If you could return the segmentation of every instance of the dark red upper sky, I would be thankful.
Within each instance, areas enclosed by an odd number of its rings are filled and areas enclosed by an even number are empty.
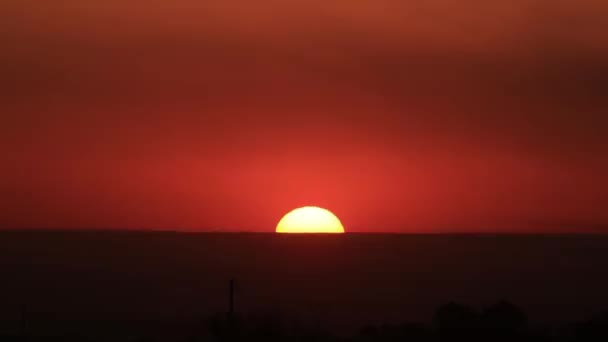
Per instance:
[[[283,213],[302,205],[320,205],[337,213],[349,231],[437,232],[442,231],[608,231],[608,126],[608,6],[603,0],[566,1],[394,0],[358,1],[164,1],[72,0],[59,3],[28,0],[10,0],[0,3],[0,165],[0,226],[12,228],[103,228],[272,231]]]

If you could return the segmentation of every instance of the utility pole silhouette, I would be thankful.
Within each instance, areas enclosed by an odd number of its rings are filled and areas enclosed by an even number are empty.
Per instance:
[[[230,279],[229,286],[229,309],[228,313],[231,318],[233,317],[235,312],[234,309],[234,301],[235,283],[235,279]]]
[[[238,330],[237,321],[235,313],[234,303],[235,289],[235,285],[236,281],[232,278],[229,282],[228,304],[227,323],[227,329],[228,329],[227,333],[230,339],[235,338],[238,333],[237,330]]]
[[[19,320],[19,334],[21,339],[25,341],[27,338],[27,331],[28,327],[27,316],[27,309],[25,304],[20,305]]]

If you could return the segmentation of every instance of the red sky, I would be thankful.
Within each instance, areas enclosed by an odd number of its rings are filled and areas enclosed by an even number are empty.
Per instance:
[[[105,228],[272,231],[283,213],[302,205],[318,205],[336,212],[349,231],[441,232],[445,231],[608,232],[608,220],[608,5],[603,1],[414,1],[209,1],[108,1],[96,0],[49,2],[8,0],[0,4],[0,164],[0,228]]]

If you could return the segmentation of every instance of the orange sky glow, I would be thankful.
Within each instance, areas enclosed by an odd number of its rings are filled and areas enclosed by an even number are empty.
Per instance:
[[[99,0],[48,2],[8,0],[0,4],[0,158],[0,228],[66,228],[171,229],[195,231],[273,231],[280,217],[294,208],[310,205],[331,209],[350,231],[393,232],[608,232],[608,34],[608,4],[604,1],[414,1],[188,1],[105,1]]]

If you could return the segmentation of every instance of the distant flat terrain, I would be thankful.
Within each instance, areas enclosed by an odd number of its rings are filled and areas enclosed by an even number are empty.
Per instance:
[[[272,313],[317,320],[330,327],[344,328],[361,326],[366,323],[396,322],[408,320],[429,321],[436,306],[449,301],[459,301],[480,307],[505,298],[521,306],[534,321],[577,320],[608,307],[608,236],[576,235],[404,235],[388,234],[288,235],[240,233],[102,232],[61,232],[25,231],[21,232],[0,232],[0,329],[15,329],[23,312],[30,322],[49,320],[190,320],[227,310],[229,278],[237,279],[236,308],[241,313]]]

